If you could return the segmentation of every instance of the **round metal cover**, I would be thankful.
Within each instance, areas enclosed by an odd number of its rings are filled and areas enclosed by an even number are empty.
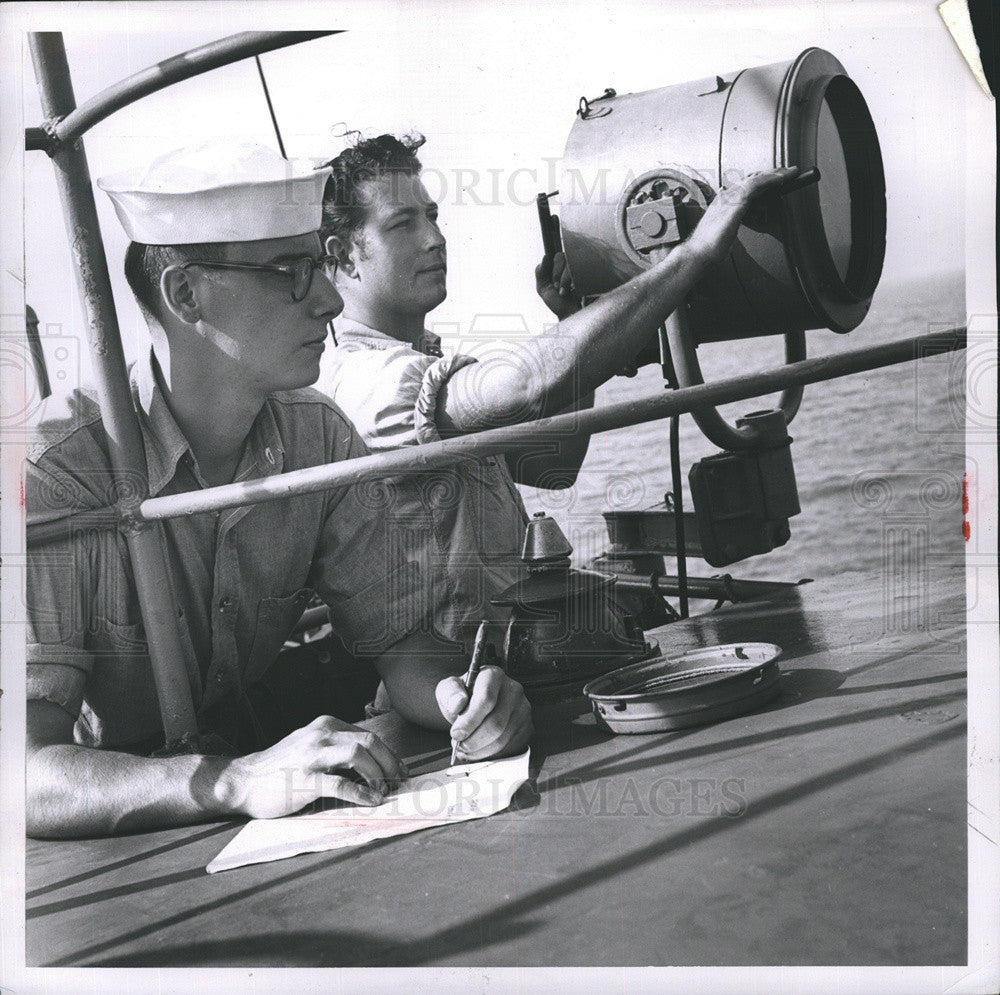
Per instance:
[[[679,654],[664,655],[616,670],[589,682],[582,691],[590,698],[598,722],[616,733],[643,733],[664,731],[715,722],[754,710],[778,695],[780,671],[776,662],[782,648],[770,643],[736,643],[703,648]]]

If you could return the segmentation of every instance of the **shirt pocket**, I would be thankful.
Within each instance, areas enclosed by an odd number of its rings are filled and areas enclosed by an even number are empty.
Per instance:
[[[94,655],[110,654],[115,657],[124,659],[148,656],[148,645],[142,621],[132,624],[119,623],[106,618],[99,618],[96,622],[96,631],[92,633],[89,640]]]
[[[310,589],[303,588],[288,596],[264,598],[259,602],[253,638],[244,675],[244,684],[249,685],[259,680],[273,663],[286,640],[303,614],[312,594]]]

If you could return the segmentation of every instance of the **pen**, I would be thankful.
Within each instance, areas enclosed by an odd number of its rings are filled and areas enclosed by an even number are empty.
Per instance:
[[[467,691],[470,702],[476,680],[483,661],[487,621],[483,619],[479,626],[475,638],[469,670],[461,679]],[[454,743],[451,756],[451,766],[455,765],[457,759],[458,743]]]

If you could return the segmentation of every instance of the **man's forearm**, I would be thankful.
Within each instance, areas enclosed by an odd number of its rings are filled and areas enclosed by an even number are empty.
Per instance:
[[[560,323],[554,336],[541,336],[525,344],[538,351],[534,361],[544,374],[534,386],[541,415],[564,408],[577,397],[591,392],[609,379],[610,372],[619,369],[651,339],[657,329],[686,298],[694,284],[705,270],[706,261],[682,244],[665,260],[600,298]]]
[[[222,819],[237,814],[235,785],[226,774],[232,762],[231,758],[188,755],[165,758],[147,758],[71,744],[59,743],[39,747],[28,756],[26,820],[28,836],[50,838],[105,835],[188,824],[213,818]]]
[[[526,748],[532,732],[531,709],[520,684],[509,679],[499,666],[484,665],[471,692],[459,677],[467,671],[470,662],[463,648],[427,633],[416,633],[393,646],[375,662],[386,685],[395,711],[407,720],[427,728],[449,731],[464,760],[481,760]]]
[[[441,712],[435,696],[436,685],[446,677],[460,675],[466,671],[469,662],[461,646],[441,639],[429,633],[415,633],[392,646],[375,661],[375,666],[384,682],[394,709],[411,722],[432,729],[448,730],[451,725]]]
[[[444,411],[438,410],[442,428],[464,433],[535,418],[561,410],[602,384],[625,360],[637,354],[665,320],[682,303],[709,262],[703,254],[682,244],[661,262],[567,318],[549,332],[519,344],[513,354],[461,369],[450,379],[444,398]]]
[[[551,441],[522,448],[514,448],[506,452],[505,458],[512,477],[518,484],[549,489],[564,489],[572,486],[576,481],[589,447],[590,433],[585,431],[577,431],[552,437]],[[564,409],[553,413],[560,414],[589,410],[594,405],[594,393],[591,392],[578,398]]]
[[[715,264],[721,263],[730,251],[746,213],[755,199],[780,192],[781,187],[799,175],[796,166],[754,173],[739,184],[719,191],[686,241],[672,250],[668,257],[559,323],[554,334],[541,335],[520,345],[520,353],[460,369],[448,384],[443,406],[439,397],[439,421],[445,431],[465,432],[527,420],[561,408],[605,382],[621,364],[635,356],[663,322],[681,305],[699,279]]]

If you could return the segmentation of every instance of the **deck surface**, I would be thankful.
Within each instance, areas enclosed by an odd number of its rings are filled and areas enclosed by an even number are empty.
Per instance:
[[[640,736],[613,736],[598,729],[581,705],[535,709],[534,783],[519,791],[513,809],[484,820],[433,829],[351,850],[314,854],[208,875],[204,867],[239,830],[233,822],[95,841],[27,842],[27,961],[28,965],[181,966],[632,965],[933,965],[966,963],[966,771],[964,595],[886,604],[878,579],[842,578],[797,588],[779,600],[729,608],[648,634],[668,650],[755,639],[781,645],[782,694],[765,710],[708,727]],[[375,721],[385,738],[409,757],[432,763],[446,757],[447,741],[388,716]]]

